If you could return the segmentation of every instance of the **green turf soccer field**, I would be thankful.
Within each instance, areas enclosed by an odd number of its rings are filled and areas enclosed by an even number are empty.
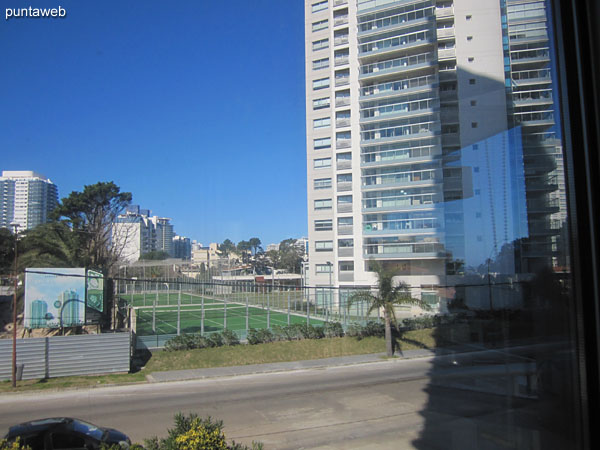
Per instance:
[[[248,328],[266,328],[270,326],[279,325],[283,326],[288,324],[288,318],[287,309],[269,310],[267,304],[272,308],[277,308],[278,304],[287,308],[288,301],[277,301],[274,296],[268,300],[252,298],[253,302],[259,302],[265,300],[265,305],[249,305],[247,309],[245,304],[228,302],[226,308],[224,302],[219,299],[204,297],[204,325],[203,329],[205,333],[221,331],[225,328],[235,331],[246,331],[246,311],[248,315]],[[140,307],[145,303],[143,294],[121,297],[132,302],[135,307],[136,334],[140,336],[171,334],[177,333],[177,309],[178,293],[170,293],[167,302],[167,293],[159,294],[155,313],[152,305],[157,296],[153,294],[146,294],[145,307]],[[180,333],[202,333],[202,296],[182,293],[180,317]],[[299,323],[303,324],[307,323],[307,318],[305,313],[290,311],[289,318],[289,324]],[[322,325],[325,321],[310,317],[310,323],[314,325]],[[301,306],[296,302],[290,301],[290,308]],[[155,314],[155,333],[152,328],[153,314]]]

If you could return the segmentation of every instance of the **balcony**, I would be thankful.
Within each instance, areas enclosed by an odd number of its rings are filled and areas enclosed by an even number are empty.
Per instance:
[[[348,15],[343,15],[345,16],[338,16],[334,17],[334,27],[340,26],[343,25],[348,24],[349,20]]]
[[[363,44],[359,45],[359,58],[365,58],[388,53],[403,51],[425,46],[431,46],[435,40],[431,33],[427,32],[426,36],[416,39],[411,36],[401,37],[396,37],[376,42]]]
[[[351,139],[339,139],[337,140],[336,141],[336,148],[338,149],[347,148],[351,147]]]
[[[457,79],[457,74],[456,69],[451,69],[447,70],[440,70],[439,73],[439,78],[440,82],[445,81],[456,81]]]
[[[333,5],[334,7],[343,6],[341,5],[346,5],[348,2],[348,0],[334,0]]]
[[[361,93],[361,99],[366,99],[377,98],[408,94],[412,91],[419,91],[427,89],[433,89],[436,82],[436,77],[433,75],[428,75],[404,80],[373,85],[362,88]]]
[[[366,65],[361,67],[359,79],[363,80],[395,72],[413,70],[432,65],[434,58],[433,53],[424,53],[408,57],[399,58]]]
[[[336,88],[338,86],[348,85],[350,81],[350,77],[349,76],[346,76],[342,77],[336,77],[335,80],[335,84]]]
[[[460,137],[459,133],[444,133],[446,134],[442,134],[442,146],[460,146]]]
[[[559,212],[560,207],[558,199],[544,199],[542,200],[529,200],[527,203],[527,212],[530,214],[550,214]]]
[[[364,246],[364,257],[367,259],[371,258],[378,259],[403,259],[446,258],[446,252],[443,244],[437,243],[386,243],[382,244],[368,244]]]
[[[453,7],[437,7],[436,10],[435,14],[437,19],[453,17],[454,15],[454,11]]]
[[[343,119],[336,119],[336,127],[338,128],[345,127],[349,127],[351,124],[351,122],[349,118],[345,118]]]
[[[362,212],[365,213],[407,210],[430,210],[435,208],[435,203],[443,203],[443,196],[439,194],[420,194],[420,195],[400,197],[391,197],[376,199],[368,199],[363,202],[363,207]]]
[[[340,213],[348,212],[352,212],[352,203],[343,203],[337,205],[337,212]]]
[[[341,182],[337,184],[337,190],[338,192],[347,191],[351,191],[352,189],[352,183],[350,182]]]
[[[353,226],[349,225],[351,226],[345,225],[347,226],[338,226],[338,235],[353,235]]]
[[[451,38],[455,36],[455,31],[454,27],[450,27],[448,28],[438,28],[436,31],[437,36],[438,40],[440,39],[447,38]]]
[[[334,38],[334,46],[336,46],[347,45],[349,42],[349,35],[345,35],[341,36],[338,36]]]
[[[406,149],[402,150],[394,150],[382,152],[375,152],[363,155],[361,163],[361,167],[365,168],[386,166],[402,164],[411,164],[421,162],[427,162],[432,161],[440,152],[436,150],[427,148],[423,149],[416,148],[411,150]]]
[[[349,57],[347,56],[343,56],[345,57],[335,57],[335,64],[336,68],[338,66],[345,65],[349,64]]]
[[[345,97],[341,98],[336,98],[335,101],[335,106],[338,107],[346,106],[350,105],[351,101],[350,102],[350,97]]]
[[[338,249],[338,256],[342,257],[352,257],[354,253],[354,248],[352,247],[342,247]]]
[[[438,59],[442,60],[445,59],[455,59],[456,57],[456,53],[454,48],[446,48],[444,49],[438,49]]]
[[[340,160],[342,161],[337,161],[336,168],[338,170],[343,170],[350,169],[352,168],[352,164],[351,160]]]
[[[338,277],[338,279],[339,281],[348,282],[354,281],[354,272],[344,271],[343,272],[339,272]]]
[[[441,169],[427,169],[423,170],[409,172],[403,171],[398,171],[393,173],[371,174],[363,176],[362,185],[362,190],[376,190],[385,187],[407,187],[433,184],[438,183],[442,180],[442,176]]]

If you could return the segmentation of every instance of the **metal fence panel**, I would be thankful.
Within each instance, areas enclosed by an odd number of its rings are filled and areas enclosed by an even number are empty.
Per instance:
[[[22,379],[37,379],[42,378],[105,373],[128,372],[130,368],[130,333],[112,333],[110,334],[59,336],[43,338],[17,339],[17,364],[24,364]],[[12,375],[12,340],[0,340],[0,380],[10,379]]]
[[[46,338],[33,338],[31,339],[17,339],[17,364],[24,364],[22,379],[36,379],[45,378],[47,369],[45,356],[46,352]],[[2,339],[0,342],[0,380],[7,380],[12,378],[12,339]]]

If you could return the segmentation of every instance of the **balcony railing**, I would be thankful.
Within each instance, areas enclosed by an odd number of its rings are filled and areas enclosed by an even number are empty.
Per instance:
[[[347,4],[348,2],[348,0],[334,0],[333,5],[335,7]]]
[[[351,191],[352,189],[352,183],[350,182],[341,182],[337,184],[337,191]]]
[[[438,39],[443,38],[454,37],[455,33],[455,31],[454,27],[451,27],[447,28],[438,28],[437,31],[437,35]]]
[[[338,256],[348,257],[352,257],[354,253],[354,248],[352,247],[342,247],[338,249]]]
[[[436,256],[445,257],[445,249],[443,244],[437,243],[379,243],[377,244],[368,244],[364,246],[364,254],[366,258],[373,257],[378,258],[384,257],[411,258],[417,256]]]
[[[351,139],[340,139],[336,140],[336,148],[347,148],[351,147]]]
[[[337,66],[349,64],[349,57],[347,56],[343,56],[345,57],[336,57],[335,60],[335,66]]]
[[[363,164],[381,163],[382,164],[391,163],[413,159],[430,157],[438,153],[435,147],[431,146],[426,146],[422,147],[416,147],[390,150],[375,152],[371,152],[363,154],[362,159]]]
[[[341,160],[336,163],[336,166],[337,170],[341,170],[350,169],[352,168],[352,162],[349,160]]]
[[[428,75],[426,76],[418,77],[397,81],[373,85],[362,88],[361,95],[365,97],[383,94],[393,93],[398,91],[432,85],[437,81],[434,75]]]
[[[350,126],[351,122],[349,118],[345,118],[343,119],[336,119],[336,127],[346,127]]]
[[[335,37],[334,40],[334,46],[336,46],[345,45],[349,43],[349,35],[345,35],[343,36]]]
[[[348,23],[349,19],[348,20],[348,15],[344,15],[346,16],[340,16],[334,17],[334,26],[338,26],[343,25]]]
[[[426,182],[433,182],[437,179],[441,179],[441,172],[437,169],[430,169],[426,170],[409,172],[401,172],[377,174],[363,176],[362,186],[367,188],[372,187],[383,186],[393,184],[408,184]]]
[[[448,48],[444,49],[439,49],[438,52],[438,58],[441,59],[449,59],[454,58],[456,57],[456,53],[454,48]]]
[[[400,196],[385,197],[363,200],[363,208],[366,212],[390,209],[401,209],[422,208],[427,207],[431,208],[433,204],[443,202],[443,197],[439,194],[419,194],[415,195],[398,197]]]
[[[344,203],[337,205],[337,211],[341,213],[344,212],[352,212],[352,204]]]
[[[437,7],[435,13],[437,18],[441,18],[450,17],[454,15],[454,11],[453,7]]]
[[[338,235],[352,235],[353,233],[353,226],[338,226]]]
[[[337,98],[335,99],[335,103],[336,107],[338,107],[350,105],[351,101],[350,102],[350,97],[346,97],[342,98]]]
[[[349,84],[350,77],[348,76],[344,76],[346,77],[336,77],[335,80],[335,86],[341,86]]]
[[[427,63],[434,60],[433,54],[429,51],[428,53],[424,53],[407,57],[398,58],[366,65],[361,67],[361,75],[365,76],[375,74],[381,71],[399,68],[407,68]]]
[[[338,277],[339,281],[348,282],[354,281],[354,272],[344,271],[343,272],[339,272]]]

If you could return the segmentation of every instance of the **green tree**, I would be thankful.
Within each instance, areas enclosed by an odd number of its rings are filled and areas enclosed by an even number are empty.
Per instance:
[[[241,241],[237,244],[237,248],[238,252],[242,255],[242,262],[245,263],[247,262],[247,257],[248,257],[247,253],[250,251],[251,247],[249,241]]]
[[[68,225],[62,222],[50,222],[52,223],[42,224],[24,233],[18,244],[19,260],[19,264],[20,270],[27,267],[77,267],[84,265],[83,255],[79,247],[80,242],[77,235],[71,229]]]
[[[236,245],[229,239],[225,239],[222,244],[221,243],[218,247],[219,253],[220,251],[223,256],[227,256],[231,253],[232,253],[236,251]]]
[[[14,259],[14,247],[15,239],[12,233],[8,229],[4,228],[0,228],[0,274],[7,274],[11,273]]]
[[[99,268],[107,275],[119,259],[126,244],[126,237],[118,240],[118,243],[111,243],[112,225],[118,217],[131,202],[132,196],[129,192],[120,192],[120,188],[112,182],[100,182],[93,185],[84,186],[83,192],[74,191],[67,197],[62,199],[62,203],[53,211],[55,217],[64,221],[72,230],[75,234],[81,254],[80,258],[84,266]]]
[[[392,337],[392,321],[397,327],[397,322],[395,312],[395,307],[403,305],[415,305],[420,307],[425,310],[430,310],[429,305],[421,300],[412,297],[408,285],[402,282],[394,286],[393,278],[395,273],[385,269],[381,264],[371,262],[371,267],[377,276],[377,281],[376,294],[371,291],[358,291],[351,295],[348,300],[348,309],[353,303],[364,301],[369,305],[367,314],[377,310],[383,310],[385,329],[386,352],[388,357],[394,356],[394,343]]]
[[[164,260],[169,258],[169,254],[167,252],[159,250],[149,252],[145,253],[140,256],[139,260]]]
[[[281,242],[279,246],[279,251],[280,267],[290,273],[301,273],[301,266],[304,253],[303,249],[295,245],[296,241],[295,239],[289,238]]]
[[[258,237],[254,237],[248,240],[249,244],[252,249],[252,252],[255,256],[257,252],[261,245],[261,241]]]

